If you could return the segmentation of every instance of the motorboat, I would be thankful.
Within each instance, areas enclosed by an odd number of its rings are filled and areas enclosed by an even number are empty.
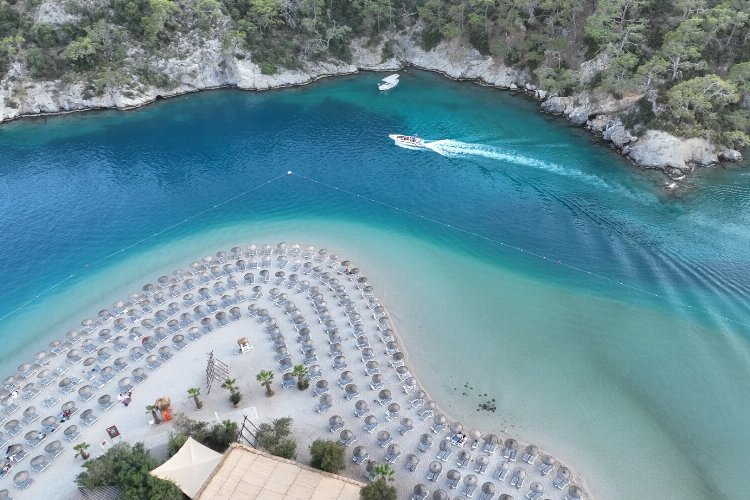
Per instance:
[[[399,81],[399,74],[392,74],[382,79],[378,84],[378,90],[383,91],[389,90],[393,88],[398,85]]]
[[[396,145],[407,148],[412,149],[426,149],[425,141],[416,135],[411,136],[407,135],[395,134],[389,134],[389,138],[393,139]]]

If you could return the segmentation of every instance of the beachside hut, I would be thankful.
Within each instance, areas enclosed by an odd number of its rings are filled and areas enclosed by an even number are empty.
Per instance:
[[[448,500],[449,498],[448,493],[444,491],[446,490],[441,489],[437,489],[433,494],[432,499],[435,500]]]
[[[177,453],[165,463],[150,472],[155,477],[174,482],[190,498],[195,497],[199,490],[221,459],[222,455],[201,444],[189,437]]]

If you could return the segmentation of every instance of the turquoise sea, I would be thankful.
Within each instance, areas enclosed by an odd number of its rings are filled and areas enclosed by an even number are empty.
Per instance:
[[[132,112],[106,111],[21,121],[0,125],[0,364],[8,375],[29,355],[156,277],[219,250],[251,243],[308,242],[348,256],[366,271],[392,315],[422,384],[447,412],[483,430],[505,430],[563,459],[584,476],[588,488],[598,499],[716,499],[741,497],[750,487],[746,470],[750,420],[750,171],[741,167],[706,169],[694,177],[687,193],[679,197],[662,195],[659,175],[638,170],[579,130],[538,112],[536,104],[501,91],[448,81],[430,73],[406,72],[395,90],[381,94],[374,88],[381,75],[368,74],[325,81],[303,88],[258,93],[214,91],[172,99]],[[387,133],[418,133],[432,143],[429,151],[411,151],[394,146]],[[497,412],[476,411],[478,403],[495,398]]]

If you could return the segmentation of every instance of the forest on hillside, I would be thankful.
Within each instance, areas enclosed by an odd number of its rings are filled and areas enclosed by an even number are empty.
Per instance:
[[[187,39],[196,43],[219,37],[225,51],[235,57],[248,57],[266,73],[298,67],[305,62],[324,59],[350,60],[350,41],[356,37],[383,44],[383,60],[398,54],[393,34],[407,32],[427,51],[443,41],[457,39],[512,66],[532,73],[540,87],[563,96],[596,89],[617,96],[642,96],[631,124],[666,130],[681,136],[702,136],[731,147],[747,145],[750,131],[750,0],[125,0],[56,0],[64,5],[65,16],[55,22],[35,22],[42,0],[0,0],[0,79],[17,64],[36,80],[88,81],[94,94],[109,86],[123,86],[136,79],[140,84],[169,87],[169,79],[148,63],[148,56],[168,54]],[[587,77],[580,64],[593,60],[604,70]]]

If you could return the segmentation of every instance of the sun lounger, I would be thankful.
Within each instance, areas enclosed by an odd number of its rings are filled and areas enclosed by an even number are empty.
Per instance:
[[[14,476],[13,481],[16,487],[17,488],[22,490],[28,488],[34,481],[29,475],[28,471],[20,471]]]
[[[514,470],[510,480],[510,485],[518,489],[522,487],[525,481],[525,476],[526,474],[524,470],[519,467]]]
[[[354,414],[356,418],[361,418],[369,413],[369,408],[367,404],[364,400],[359,400],[355,403],[355,407]]]
[[[35,406],[29,406],[23,413],[23,418],[24,422],[28,424],[33,422],[40,418],[40,416],[37,412]]]
[[[500,462],[493,473],[493,478],[503,482],[509,471],[509,468],[507,462]]]
[[[396,444],[391,444],[388,448],[386,455],[384,458],[387,463],[393,464],[400,457],[401,453],[400,447]]]
[[[380,448],[385,448],[391,444],[393,440],[393,438],[390,433],[384,430],[378,433],[376,442]]]
[[[377,419],[374,415],[369,415],[364,418],[364,424],[363,428],[366,432],[371,433],[378,427],[379,423]]]
[[[42,473],[51,463],[48,457],[44,455],[38,455],[31,459],[30,464],[31,468],[38,473]]]
[[[314,408],[317,413],[322,413],[328,411],[332,406],[331,399],[329,395],[324,395],[320,397],[320,403]]]
[[[155,370],[159,368],[162,364],[159,357],[155,355],[149,355],[146,359],[146,366],[151,370]]]
[[[403,436],[412,431],[413,431],[414,427],[412,420],[408,418],[402,418],[400,424],[397,429],[397,432]]]
[[[78,438],[81,434],[81,432],[76,425],[72,425],[70,426],[64,430],[63,434],[65,439],[69,441],[73,441]]]
[[[470,454],[465,450],[463,450],[459,452],[457,459],[457,466],[460,468],[464,468],[468,465],[472,458]]]
[[[54,459],[62,453],[63,449],[61,442],[58,439],[47,444],[44,448],[44,450],[51,459]]]
[[[365,448],[361,446],[359,446],[354,449],[353,454],[353,462],[359,465],[369,458],[369,454]]]
[[[342,418],[338,415],[335,415],[329,418],[329,427],[328,431],[332,433],[337,431],[342,428],[343,428],[344,423]]]
[[[81,413],[80,418],[83,424],[87,426],[92,426],[97,420],[98,422],[98,418],[91,409],[87,409]]]
[[[340,444],[346,447],[349,447],[358,440],[358,437],[350,431],[345,430],[340,433],[339,445]]]
[[[447,477],[447,484],[448,488],[453,489],[457,488],[461,478],[461,474],[457,470],[453,469],[448,472]]]

